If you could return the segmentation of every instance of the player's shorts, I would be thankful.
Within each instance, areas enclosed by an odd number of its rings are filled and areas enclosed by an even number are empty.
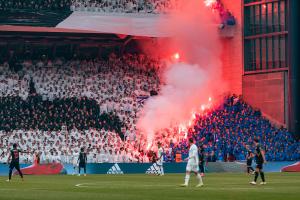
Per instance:
[[[86,167],[86,163],[79,163],[79,168],[85,168]]]
[[[193,172],[199,172],[199,165],[198,164],[194,165],[196,164],[192,164],[188,163],[186,167],[186,171]]]
[[[158,161],[155,163],[159,166],[162,166],[163,164],[163,162],[162,161]]]
[[[252,166],[252,161],[247,161],[247,166]]]
[[[17,162],[11,162],[9,166],[10,169],[16,168],[17,169],[21,168],[20,167],[19,163]]]
[[[261,171],[263,168],[263,164],[261,163],[257,163],[256,168],[260,169]]]
[[[72,163],[73,167],[78,167],[78,162],[77,161],[73,161]]]

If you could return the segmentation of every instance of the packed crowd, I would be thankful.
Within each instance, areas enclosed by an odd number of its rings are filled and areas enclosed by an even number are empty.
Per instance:
[[[10,131],[22,129],[27,130],[31,129],[38,130],[51,130],[58,131],[64,126],[68,129],[76,128],[80,130],[85,130],[91,128],[95,128],[99,129],[103,128],[106,130],[114,130],[120,134],[121,134],[122,121],[113,113],[100,113],[99,107],[96,101],[88,99],[85,97],[79,99],[75,98],[55,99],[52,101],[43,101],[41,96],[32,93],[26,100],[22,100],[18,97],[0,97],[0,130]]]
[[[52,100],[57,98],[86,97],[95,100],[100,106],[100,113],[114,113],[127,125],[127,129],[134,133],[137,113],[143,107],[140,102],[140,98],[146,98],[150,96],[150,91],[158,91],[160,82],[156,72],[159,68],[161,64],[157,60],[140,55],[126,55],[117,59],[113,54],[108,61],[95,60],[91,61],[71,61],[64,64],[64,67],[51,68],[41,68],[31,71],[32,67],[31,63],[26,62],[26,70],[32,75],[37,93],[41,95],[44,100]],[[53,66],[53,63],[48,62],[46,66]],[[38,62],[35,66],[41,66],[42,62]],[[57,61],[55,63],[61,63]]]
[[[9,68],[9,64],[7,62],[0,65],[0,98],[3,97],[8,97],[10,96],[19,97],[25,100],[28,97],[29,93],[29,88],[30,78],[27,76],[19,77],[21,76],[17,73],[13,73]]]
[[[176,2],[179,0],[0,0],[0,10],[22,9],[39,10],[61,10],[82,11],[96,12],[115,13],[165,13],[171,10],[176,8]]]
[[[20,148],[32,152],[41,152],[41,163],[59,162],[64,163],[72,163],[77,162],[79,151],[82,146],[86,146],[88,153],[88,163],[101,163],[132,162],[149,162],[149,159],[147,155],[138,151],[138,149],[135,145],[134,138],[129,137],[124,142],[116,132],[103,129],[96,129],[92,128],[85,130],[79,130],[75,128],[71,130],[50,131],[36,130],[33,129],[29,130],[23,130],[21,129],[7,132],[3,131],[0,131],[0,162],[6,162],[8,157],[8,151],[7,146],[11,146],[12,143],[18,143]],[[31,154],[22,154],[20,162],[23,163],[32,163],[33,159],[33,153]]]
[[[181,0],[0,0],[0,11],[19,10],[42,11],[82,11],[86,12],[109,13],[135,13],[144,14],[148,13],[153,14],[165,14],[175,10],[179,10],[181,8],[180,3]],[[220,0],[210,1],[212,0],[204,0],[204,3],[214,11],[215,11],[219,14],[221,22],[220,24],[220,28],[223,28],[227,25],[235,25],[236,23],[235,18],[230,11],[226,9]]]
[[[247,144],[251,146],[255,137],[259,138],[266,153],[266,159],[269,161],[277,161],[300,160],[300,142],[295,140],[295,138],[284,128],[275,128],[267,119],[263,117],[259,111],[252,108],[243,101],[241,97],[232,96],[225,99],[225,103],[217,109],[207,113],[204,115],[197,115],[193,127],[188,130],[188,137],[195,138],[199,146],[203,146],[205,149],[207,160],[212,161],[220,160],[221,161],[245,160]],[[179,151],[183,154],[183,157],[187,156],[187,143],[185,140],[180,142],[176,145],[172,144],[173,148],[173,154]]]
[[[123,156],[122,161],[141,161],[140,157],[145,154],[141,152],[136,157],[137,148],[137,141],[132,147],[131,142],[137,138],[135,126],[138,112],[142,107],[143,101],[149,97],[151,91],[158,91],[160,83],[158,73],[162,63],[157,59],[151,58],[141,55],[125,55],[117,58],[113,53],[107,61],[101,60],[76,60],[66,61],[62,59],[37,61],[25,60],[20,71],[16,72],[10,70],[7,62],[1,64],[0,86],[0,125],[2,145],[10,146],[13,139],[26,141],[26,149],[39,151],[50,150],[48,155],[43,156],[48,161],[48,157],[63,156],[67,154],[61,149],[66,146],[66,141],[60,139],[60,132],[63,126],[71,136],[74,131],[82,133],[93,128],[93,132],[85,133],[86,137],[82,144],[90,144],[99,150],[92,149],[91,153],[102,152],[98,141],[93,140],[92,136],[98,133],[98,135],[104,131],[106,135],[118,135],[118,141],[123,141],[122,145],[108,142],[108,146],[103,145],[105,156],[100,156],[108,159],[101,159],[97,156],[93,156],[93,161],[105,162],[112,159],[111,155],[127,153]],[[42,135],[49,134],[54,141],[46,140],[43,136],[43,141],[30,140],[31,134]],[[6,156],[5,152],[0,152],[2,160]],[[79,147],[74,144],[71,148]],[[18,134],[20,131],[25,134]],[[30,156],[25,159],[29,160]]]
[[[70,8],[70,0],[0,0],[0,10],[20,9],[40,10],[65,10]]]
[[[119,58],[113,54],[106,60],[73,60],[67,61],[63,59],[34,61],[28,60],[23,62],[22,69],[17,72],[10,71],[8,63],[0,64],[0,162],[6,162],[8,149],[14,142],[19,143],[21,148],[31,151],[37,151],[42,153],[42,162],[57,162],[71,163],[78,153],[80,146],[87,146],[89,162],[148,162],[152,160],[152,153],[147,150],[148,144],[147,138],[136,130],[136,123],[144,100],[149,98],[151,92],[159,90],[161,82],[159,77],[160,69],[164,67],[160,60],[141,55],[125,55]],[[192,125],[185,132],[176,127],[163,130],[155,134],[154,141],[159,141],[163,144],[165,151],[165,162],[174,162],[176,154],[180,154],[184,160],[188,153],[186,138],[194,137],[200,146],[204,147],[207,161],[223,161],[244,160],[246,152],[245,146],[252,143],[253,137],[259,137],[266,152],[266,157],[268,161],[300,160],[300,145],[285,128],[276,128],[256,110],[252,108],[244,102],[241,97],[231,96],[225,98],[223,105],[196,115]],[[23,162],[31,162],[32,158],[30,154],[25,156]]]
[[[174,1],[168,0],[70,0],[72,1],[71,6],[71,10],[74,11],[88,11],[95,12],[116,13],[165,13],[176,8],[176,4],[177,0],[172,0]]]

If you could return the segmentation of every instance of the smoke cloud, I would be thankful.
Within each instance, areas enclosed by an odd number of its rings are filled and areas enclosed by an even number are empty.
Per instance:
[[[162,51],[174,52],[179,52],[182,59],[181,62],[170,64],[165,71],[162,78],[165,84],[161,89],[158,96],[152,97],[147,101],[137,124],[137,128],[147,134],[148,140],[152,140],[153,136],[155,132],[175,124],[185,123],[190,120],[192,111],[199,110],[201,105],[207,103],[209,97],[215,98],[224,92],[226,87],[221,78],[221,69],[220,54],[221,44],[217,26],[211,9],[205,6],[202,0],[183,0],[179,2],[181,10],[171,13],[168,23],[161,23],[161,29],[170,31],[174,34],[172,38],[159,49]]]

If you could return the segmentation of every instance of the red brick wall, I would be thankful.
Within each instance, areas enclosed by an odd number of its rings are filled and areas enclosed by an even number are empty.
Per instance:
[[[243,64],[243,60],[242,25],[242,4],[241,0],[222,0],[221,2],[224,4],[225,8],[229,10],[235,16],[237,24],[235,26],[232,30],[226,30],[221,31],[222,41],[223,50],[222,51],[223,78],[227,82],[229,91],[236,94],[242,94],[242,84]],[[231,33],[232,31],[232,37],[228,37]]]
[[[243,94],[244,100],[252,106],[260,109],[265,116],[275,123],[285,125],[286,121],[285,116],[286,116],[285,101],[286,100],[285,93],[287,86],[285,86],[285,79],[284,77],[286,72],[280,72],[260,74],[244,75],[243,77],[243,35],[242,0],[221,0],[227,10],[228,9],[235,17],[237,23],[233,29],[227,29],[220,31],[221,39],[223,48],[221,57],[223,66],[222,71],[223,78],[227,83],[229,91],[236,94]]]
[[[243,96],[244,100],[252,106],[261,110],[263,114],[264,114],[270,119],[279,124],[285,124],[285,81],[285,72],[276,72],[272,73],[259,74],[247,75],[243,75]]]

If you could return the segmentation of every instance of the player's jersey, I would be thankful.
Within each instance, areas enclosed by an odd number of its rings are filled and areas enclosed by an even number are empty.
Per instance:
[[[78,162],[82,164],[86,163],[87,159],[87,156],[85,152],[80,152],[78,160],[80,161]]]
[[[263,164],[264,162],[263,157],[261,152],[261,148],[259,144],[256,148],[256,152],[255,159],[257,164]]]
[[[161,146],[158,150],[158,159],[157,163],[162,164],[163,162],[163,154],[164,152],[162,147]]]
[[[194,144],[192,144],[189,150],[188,165],[198,165],[199,161],[198,153],[198,149],[196,145]]]
[[[19,163],[19,153],[22,151],[19,149],[13,149],[10,151],[11,155],[11,162],[14,163]]]

